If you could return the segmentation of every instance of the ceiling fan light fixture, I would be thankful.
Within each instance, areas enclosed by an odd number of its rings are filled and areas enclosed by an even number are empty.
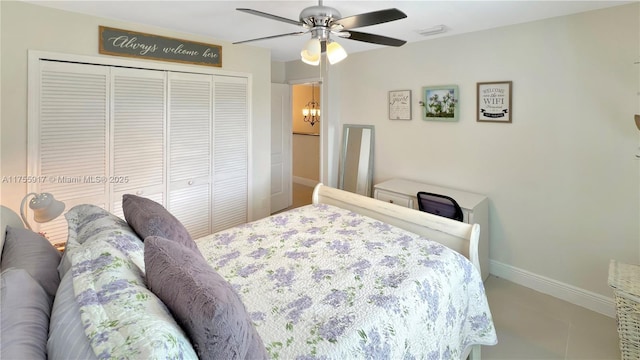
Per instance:
[[[406,41],[385,36],[356,31],[353,28],[365,27],[394,21],[406,18],[406,14],[395,8],[380,10],[344,17],[334,8],[323,5],[323,0],[318,0],[318,5],[308,7],[302,10],[298,20],[291,19],[248,8],[237,8],[238,11],[302,27],[304,31],[294,32],[235,42],[237,44],[253,41],[272,39],[287,36],[311,33],[311,39],[306,42],[300,53],[302,62],[313,65],[319,65],[323,56],[323,52],[327,54],[327,59],[330,64],[335,64],[347,57],[347,53],[341,45],[330,40],[330,34],[336,36],[362,42],[398,47],[404,45]]]
[[[344,48],[338,43],[330,40],[327,44],[327,58],[332,65],[337,63],[345,59],[348,55]]]
[[[313,55],[309,54],[305,49],[301,53],[301,60],[305,63],[311,65],[316,66],[320,64],[320,54]]]
[[[305,42],[304,46],[303,51],[305,51],[310,55],[314,55],[312,56],[319,55],[321,52],[321,46],[320,41],[318,38],[314,37]]]
[[[305,44],[301,52],[301,58],[303,62],[307,64],[316,66],[320,64],[321,51],[321,47],[319,39],[315,38],[310,38]]]

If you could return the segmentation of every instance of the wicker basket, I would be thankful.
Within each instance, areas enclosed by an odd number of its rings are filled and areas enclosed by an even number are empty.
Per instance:
[[[636,360],[640,359],[640,266],[620,263],[611,259],[609,270],[609,284],[614,290],[616,305],[618,332],[620,340],[620,349],[623,360]]]

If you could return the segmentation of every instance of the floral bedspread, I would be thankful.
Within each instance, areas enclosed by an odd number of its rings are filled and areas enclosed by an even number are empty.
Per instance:
[[[198,239],[196,243],[211,265],[232,284],[240,295],[271,357],[277,359],[458,359],[468,346],[476,344],[492,345],[498,342],[480,275],[466,258],[440,244],[370,218],[329,205],[309,205]]]
[[[64,255],[69,264],[69,275],[73,277],[73,284],[76,301],[80,310],[80,317],[88,340],[98,359],[195,359],[197,356],[184,332],[178,325],[162,302],[146,286],[144,276],[144,257],[143,244],[124,221],[96,206],[90,205],[80,205],[71,209],[66,215],[69,226],[69,237]]]

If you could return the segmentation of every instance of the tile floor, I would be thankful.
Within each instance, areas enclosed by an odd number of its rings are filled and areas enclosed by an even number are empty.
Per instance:
[[[615,319],[600,314],[491,275],[484,283],[499,341],[496,346],[482,348],[482,360],[497,359],[575,359],[610,360],[622,358],[618,347],[618,337]]]
[[[491,275],[485,283],[486,290],[498,337],[498,345],[482,348],[482,360],[498,359],[511,360],[521,359],[534,360],[552,359],[591,360],[612,360],[621,358],[618,346],[618,337],[615,319],[597,313]],[[312,188],[293,183],[293,204],[290,209],[311,203]]]

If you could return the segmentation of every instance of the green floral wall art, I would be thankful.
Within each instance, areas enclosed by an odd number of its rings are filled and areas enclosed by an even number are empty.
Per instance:
[[[436,121],[458,121],[459,115],[459,106],[458,87],[455,85],[447,85],[443,86],[438,86],[422,87],[423,99],[420,103],[423,120]]]

